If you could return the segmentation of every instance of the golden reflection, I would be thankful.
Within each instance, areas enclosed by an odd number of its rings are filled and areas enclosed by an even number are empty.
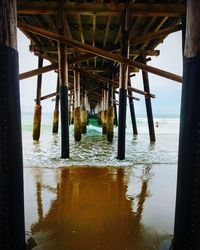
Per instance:
[[[113,250],[128,250],[159,249],[156,237],[151,234],[148,235],[148,230],[142,225],[141,221],[145,200],[148,195],[148,177],[142,178],[141,190],[137,197],[129,199],[126,195],[128,178],[125,174],[123,169],[115,168],[77,168],[76,167],[62,169],[60,175],[60,179],[57,184],[56,198],[52,202],[49,210],[45,216],[43,214],[43,208],[41,191],[44,183],[39,183],[43,178],[37,178],[36,187],[38,211],[38,222],[32,225],[32,233],[38,244],[38,249],[47,250],[62,250],[66,249],[73,250],[93,250],[98,249]],[[137,211],[133,212],[132,206],[133,200],[137,205]],[[148,169],[145,175],[148,176]]]

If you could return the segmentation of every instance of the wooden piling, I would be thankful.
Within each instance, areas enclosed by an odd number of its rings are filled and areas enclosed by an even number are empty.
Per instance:
[[[102,92],[103,95],[101,96],[103,97],[102,100],[102,110],[101,114],[102,130],[102,134],[105,135],[106,135],[107,131],[107,107],[108,107],[107,103],[108,105],[107,100],[108,102],[107,94],[107,90],[105,89],[103,89]]]
[[[59,100],[60,98],[58,94],[56,97],[55,103],[55,107],[53,117],[53,125],[52,132],[54,133],[58,133],[59,121]],[[57,85],[56,92],[59,92],[59,75],[58,73],[57,81]]]
[[[132,127],[133,133],[134,135],[138,135],[136,120],[135,111],[133,98],[132,98],[133,96],[132,91],[128,90],[128,92],[129,98],[128,96],[129,101],[130,115],[131,115]],[[131,80],[129,75],[128,84],[129,85],[127,86],[132,87],[131,84]]]
[[[110,142],[114,141],[113,140],[113,134],[114,120],[114,116],[113,99],[113,88],[111,84],[108,84],[108,102],[107,119],[107,140]],[[111,76],[112,78],[112,73]]]
[[[113,93],[113,98],[114,104],[113,102],[114,112],[114,125],[117,126],[118,126],[118,121],[117,110],[117,106],[115,101],[116,99],[114,91]]]
[[[83,88],[82,93],[82,105],[81,116],[81,120],[82,134],[86,134],[87,132],[87,127],[88,113],[86,109],[86,102],[87,96],[85,90],[85,88]]]
[[[65,44],[59,42],[58,45],[58,51],[59,67],[59,71],[60,91],[60,101],[61,121],[61,158],[69,158],[70,155],[69,150],[69,118],[68,99],[68,71],[67,66],[68,68],[67,61],[67,55],[66,48]]]
[[[34,112],[33,129],[33,140],[39,140],[40,137],[41,123],[42,108],[41,103],[41,96],[42,78],[42,74],[40,74],[39,76],[38,74],[37,82],[36,99],[36,103]],[[38,57],[38,68],[41,68],[43,65],[43,59],[40,57]]]
[[[148,124],[150,140],[151,142],[155,142],[156,141],[155,134],[154,126],[153,115],[151,103],[151,98],[146,96],[145,98],[145,102],[147,115]],[[142,72],[143,81],[144,91],[150,93],[149,81],[148,74],[147,72],[143,71]],[[141,60],[146,66],[146,58],[142,57],[141,56]]]
[[[126,114],[127,94],[128,74],[128,66],[121,63],[120,64],[119,88],[119,114],[118,135],[118,145],[117,158],[121,160],[125,159],[125,145],[126,125]],[[124,57],[128,58],[129,56],[129,46],[130,48],[129,39],[129,17],[127,9],[123,18],[123,20],[121,30],[122,35],[121,50],[121,56]]]
[[[16,12],[16,1],[14,0],[4,1],[6,0],[0,0],[0,90],[0,168],[0,249],[4,250],[17,249],[25,249],[25,237],[24,214],[24,202],[23,179],[22,141],[21,132],[20,96],[19,95],[19,78],[18,57],[17,46],[16,25],[17,21]]]
[[[183,81],[182,92],[181,109],[180,128],[179,143],[178,166],[177,191],[176,204],[175,221],[174,234],[173,249],[176,250],[200,249],[200,114],[199,110],[200,104],[200,58],[200,15],[199,17],[200,2],[195,0],[187,0],[187,7],[186,30],[183,69]]]
[[[80,72],[76,70],[74,70],[74,137],[75,141],[81,141],[82,134],[81,117],[80,97]]]
[[[114,119],[114,110],[113,106],[110,105],[108,108],[107,115],[107,138],[108,142],[112,142],[113,140],[113,135]]]

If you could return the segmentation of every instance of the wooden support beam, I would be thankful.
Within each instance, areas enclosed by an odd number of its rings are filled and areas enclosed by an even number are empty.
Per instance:
[[[64,4],[63,8],[63,12],[68,15],[94,15],[99,16],[97,15],[104,16],[121,16],[124,11],[125,11],[126,7],[129,9],[129,15],[132,16],[170,16],[168,17],[180,16],[186,12],[186,4],[155,4],[131,3],[127,4],[121,3],[113,3],[115,2],[107,3],[72,3],[69,2]],[[17,1],[17,11],[18,15],[20,14],[27,15],[44,14],[48,15],[53,14],[53,15],[57,14],[58,7],[58,3],[53,1],[54,2],[42,2],[36,1],[32,2],[22,1]]]
[[[174,25],[168,28],[164,28],[164,29],[153,32],[148,34],[142,35],[138,37],[133,39],[130,43],[130,47],[134,46],[140,43],[145,42],[156,39],[162,37],[166,36],[171,33],[179,31],[182,29],[182,25],[178,24],[179,25]],[[78,58],[74,58],[73,61],[73,63],[80,63],[80,62],[91,58],[95,56],[87,52],[87,54],[79,56]],[[113,52],[120,50],[120,47],[116,46],[115,47],[108,51]],[[120,28],[119,31],[121,30]],[[131,49],[130,50],[131,52]]]
[[[75,70],[79,68],[78,67],[77,65],[76,68],[74,71],[74,137],[75,141],[81,141],[82,133],[81,118],[81,114],[80,91],[80,72],[77,70]]]
[[[36,99],[36,103],[34,111],[33,129],[33,135],[32,133],[33,140],[34,140],[38,141],[40,137],[41,119],[42,111],[41,100],[41,96],[42,78],[42,74],[39,74],[37,78],[37,82]],[[38,57],[38,68],[42,68],[43,64],[43,59],[40,57]]]
[[[150,98],[145,98],[145,102],[147,115],[148,124],[150,140],[151,142],[155,142],[156,141],[155,134],[154,126],[153,115],[152,109],[151,100]],[[148,73],[143,71],[142,72],[143,81],[144,91],[149,92],[150,90],[149,84],[149,80]],[[144,63],[146,63],[146,58],[141,58],[141,61]]]
[[[140,101],[140,99],[136,97],[135,97],[131,94],[130,93],[132,93],[131,89],[130,91],[129,89],[129,94],[127,96],[128,97],[133,100]],[[115,89],[114,93],[119,94],[119,91],[116,91]]]
[[[19,79],[22,80],[26,79],[30,77],[36,76],[41,74],[46,73],[50,71],[58,69],[58,64],[52,64],[47,66],[41,67],[40,68],[25,72],[26,73],[22,73],[19,75]]]
[[[53,115],[53,122],[52,133],[58,133],[59,123],[59,104],[60,98],[58,94],[59,92],[59,75],[58,73],[57,79],[56,94],[55,103],[55,107]]]
[[[131,56],[135,55],[146,56],[158,56],[160,55],[160,51],[158,50],[150,50],[134,49],[130,49],[129,55]]]
[[[0,0],[0,249],[25,249],[30,247],[25,246],[25,234],[24,211],[24,201],[23,178],[23,166],[22,147],[21,124],[20,102],[19,87],[19,76],[17,44],[17,24],[16,1],[14,0],[4,1],[6,0]]]
[[[68,99],[68,71],[67,66],[68,68],[67,61],[67,53],[65,44],[59,42],[58,45],[58,51],[59,67],[59,71],[60,91],[60,98],[61,118],[61,158],[69,158],[70,153],[69,152],[69,118]]]
[[[118,81],[112,80],[98,75],[89,73],[90,72],[81,71],[83,74],[87,76],[95,79],[100,82],[109,83],[114,87],[117,88],[119,87],[119,85]],[[155,95],[152,94],[138,89],[137,88],[129,87],[128,85],[128,88],[129,90],[139,94],[144,95],[147,97],[155,98]]]
[[[134,46],[141,43],[153,40],[167,35],[174,32],[180,31],[182,29],[182,25],[178,24],[179,25],[174,25],[168,28],[163,29],[147,34],[142,35],[134,38],[130,41],[130,46]]]
[[[129,106],[131,119],[132,123],[132,127],[133,133],[135,135],[139,134],[138,133],[136,120],[135,111],[134,105],[133,98],[134,100],[133,96],[132,91],[128,90],[128,92]],[[131,87],[131,83],[130,74],[129,76],[128,83],[128,87]]]
[[[126,137],[126,119],[127,90],[129,71],[129,66],[120,62],[119,71],[119,114],[118,135],[117,155],[117,159],[121,160],[125,159]],[[122,18],[121,35],[122,36],[121,43],[121,56],[128,59],[129,57],[130,44],[129,35],[129,28],[130,22],[129,9],[126,9],[124,13]]]
[[[87,44],[83,44],[80,42],[70,39],[69,39],[62,35],[52,32],[48,31],[44,29],[26,24],[20,23],[18,23],[18,27],[22,29],[48,38],[54,40],[71,45],[72,46],[83,49],[93,54],[113,61],[117,61],[121,63],[130,67],[136,67],[141,69],[146,72],[152,73],[178,82],[182,82],[182,77],[160,69],[150,66],[148,66],[144,64],[139,62],[133,61],[122,56],[114,54],[113,53]]]
[[[199,13],[200,7],[200,1],[192,0],[187,0],[186,30],[186,34],[183,33],[183,41],[185,36],[185,42],[183,62],[184,65],[183,70],[183,81],[181,107],[180,124],[179,146],[178,165],[177,190],[175,220],[173,244],[172,248],[175,250],[181,249],[182,250],[194,249],[195,250],[200,248],[200,170],[200,114],[199,110],[200,104],[200,58],[200,17]]]

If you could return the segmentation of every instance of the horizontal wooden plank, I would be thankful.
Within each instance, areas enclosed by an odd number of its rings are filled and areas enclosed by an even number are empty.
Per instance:
[[[180,16],[186,12],[186,4],[153,4],[131,3],[127,4],[121,3],[78,3],[66,2],[63,8],[64,12],[68,15],[93,15],[116,16],[121,16],[126,7],[129,9],[129,15],[134,16]],[[55,1],[44,1],[46,2],[40,1],[17,1],[17,13],[25,15],[46,14],[57,14],[58,8],[58,3]]]
[[[50,71],[55,70],[58,68],[58,64],[50,64],[52,65],[45,66],[38,69],[31,70],[23,73],[19,74],[19,78],[20,80],[27,79],[27,78],[42,74]]]

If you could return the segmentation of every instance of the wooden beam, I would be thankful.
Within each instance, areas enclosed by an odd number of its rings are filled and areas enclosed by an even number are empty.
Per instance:
[[[130,67],[137,67],[143,70],[144,71],[158,75],[178,82],[182,82],[182,77],[178,75],[150,66],[144,64],[139,62],[133,61],[119,55],[113,54],[113,53],[87,44],[83,44],[75,40],[69,39],[59,34],[45,30],[45,29],[26,24],[20,23],[18,23],[18,27],[22,29],[48,38],[54,40],[71,45],[72,46],[83,49],[93,54],[113,61],[117,61],[121,63]]]
[[[140,99],[136,97],[129,95],[126,96],[128,97],[135,100],[140,101]],[[116,91],[115,89],[114,93],[119,94],[119,91]]]
[[[114,87],[117,88],[119,87],[119,85],[118,81],[112,80],[108,78],[103,77],[98,75],[89,73],[90,72],[81,71],[83,74],[87,76],[95,79],[100,82],[109,83]],[[153,98],[155,98],[155,95],[148,93],[144,91],[140,90],[136,88],[130,87],[128,87],[128,89],[136,93],[140,94]]]
[[[158,56],[160,55],[160,51],[158,50],[149,50],[135,49],[131,49],[129,53],[131,55],[129,56],[134,55],[149,56]]]
[[[130,46],[131,47],[140,43],[156,39],[160,37],[162,37],[174,32],[178,31],[182,29],[182,26],[180,25],[173,25],[173,26],[154,32],[150,33],[146,35],[142,35],[136,38],[131,41]],[[71,60],[71,64],[74,64],[79,63],[86,60],[91,58],[95,56],[94,55],[90,53],[86,53],[86,54],[78,56]],[[120,50],[120,47],[116,46],[115,47],[108,51],[113,52]],[[119,30],[120,32],[120,29]]]
[[[50,65],[36,69],[22,73],[19,75],[19,79],[21,80],[31,77],[39,75],[43,73],[44,73],[54,70],[58,69],[58,64],[52,64]]]
[[[186,4],[154,4],[132,3],[127,4],[121,3],[113,3],[115,2],[107,3],[75,3],[69,2],[64,4],[63,8],[63,12],[68,15],[84,15],[117,16],[121,16],[127,6],[129,10],[129,15],[134,16],[167,16],[171,17],[184,15],[186,11]],[[53,15],[57,14],[58,7],[58,3],[55,1],[48,2],[32,1],[26,2],[28,1],[17,1],[17,13],[20,14],[27,15],[44,14],[48,15],[53,14]]]
[[[130,46],[133,46],[141,43],[144,42],[156,39],[167,35],[174,32],[179,31],[182,29],[182,25],[178,24],[179,25],[174,25],[168,28],[163,29],[147,34],[142,35],[132,39],[130,42]]]

